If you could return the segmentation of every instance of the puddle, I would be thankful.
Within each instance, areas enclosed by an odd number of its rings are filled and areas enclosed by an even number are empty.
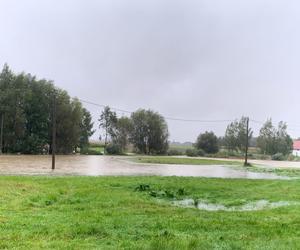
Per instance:
[[[271,202],[267,200],[259,200],[254,202],[250,202],[240,206],[232,206],[228,207],[222,204],[209,203],[209,202],[201,200],[185,199],[184,200],[174,201],[173,204],[174,205],[182,207],[197,208],[201,210],[212,211],[255,211],[267,209],[271,209],[281,207],[300,204],[297,202],[281,201],[275,202]]]

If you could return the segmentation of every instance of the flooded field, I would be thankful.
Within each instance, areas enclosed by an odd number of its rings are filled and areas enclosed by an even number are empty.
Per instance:
[[[217,165],[185,165],[149,164],[143,164],[130,162],[130,157],[93,156],[57,156],[56,161],[56,168],[53,172],[51,169],[51,156],[4,155],[0,157],[0,174],[17,175],[43,175],[47,174],[52,175],[85,175],[90,176],[119,175],[123,175],[127,176],[132,175],[180,176],[206,177],[227,178],[267,179],[286,179],[288,178],[269,173],[259,173],[251,172],[241,169],[234,169],[227,166]]]

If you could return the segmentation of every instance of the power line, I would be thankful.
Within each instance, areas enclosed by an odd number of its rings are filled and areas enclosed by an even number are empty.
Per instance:
[[[104,108],[105,107],[109,105],[100,104],[93,102],[81,99],[77,99],[80,101],[84,103],[90,104],[96,106]],[[109,106],[112,110],[114,110],[125,113],[129,113],[130,114],[134,112],[132,111],[124,110],[116,108]]]
[[[167,120],[177,121],[188,122],[193,122],[210,123],[214,123],[231,122],[235,120],[232,120],[227,119],[219,120],[208,120],[192,119],[178,118],[166,116],[163,117]],[[84,103],[85,103],[96,106],[104,108],[108,105],[100,104],[93,102],[81,99],[77,99],[80,101]],[[132,114],[134,111],[125,110],[113,107],[109,107],[113,110],[125,113]]]
[[[163,117],[167,120],[184,122],[188,122],[205,123],[216,123],[233,122],[237,120],[235,119],[219,119],[211,120],[195,119],[191,119],[181,118],[166,116],[163,115]],[[89,101],[82,99],[77,99],[81,102],[96,106],[104,108],[105,107],[109,105],[107,105],[101,104],[90,101]],[[112,110],[118,111],[124,113],[131,114],[135,112],[133,111],[131,111],[113,107],[109,106]],[[249,119],[250,122],[257,124],[262,125],[266,124],[264,123],[266,122],[253,119]],[[287,123],[289,128],[289,129],[294,130],[296,129],[291,129],[291,127],[295,127],[300,128],[300,124],[291,124]]]
[[[250,121],[257,124],[263,125],[265,122],[261,121],[253,120],[254,119],[249,119],[249,121]]]

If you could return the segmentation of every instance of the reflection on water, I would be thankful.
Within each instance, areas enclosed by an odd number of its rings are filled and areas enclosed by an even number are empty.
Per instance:
[[[51,156],[44,156],[4,155],[0,157],[0,174],[27,174],[32,175],[36,174],[73,175],[87,175],[91,176],[110,175],[148,175],[171,176],[191,176],[225,178],[237,178],[260,179],[285,179],[288,177],[281,177],[274,174],[266,173],[259,173],[249,172],[245,170],[239,170],[224,166],[184,165],[176,165],[142,164],[134,163],[124,160],[126,157],[123,158],[107,156],[57,156],[56,163],[56,168],[52,173],[51,168]]]

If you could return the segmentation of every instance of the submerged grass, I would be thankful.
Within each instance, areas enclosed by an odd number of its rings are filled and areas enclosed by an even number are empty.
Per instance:
[[[193,158],[183,157],[175,157],[155,156],[145,156],[141,157],[137,157],[132,159],[136,162],[142,163],[163,164],[172,164],[193,165],[241,165],[242,163],[238,161],[229,161],[225,160],[207,159]]]
[[[233,168],[238,169],[246,169],[247,171],[261,173],[270,173],[275,174],[280,176],[284,176],[291,177],[300,178],[300,169],[292,168],[273,168],[267,167],[260,165],[252,165],[248,166],[233,166]]]
[[[150,190],[163,191],[163,199],[172,199],[167,193],[180,197],[192,197],[226,205],[239,204],[265,199],[275,202],[280,201],[300,201],[300,181],[217,179],[170,177],[24,177],[2,176],[0,183],[0,249],[158,249],[300,249],[300,214],[298,205],[260,211],[232,212],[212,212],[194,209],[189,209],[171,206],[163,202],[157,202],[158,198],[149,195]]]
[[[264,173],[270,173],[275,174],[280,176],[295,177],[300,177],[300,169],[290,168],[273,168],[267,167],[260,165],[255,165],[243,166],[243,163],[240,161],[234,161],[211,159],[192,158],[184,157],[176,157],[154,156],[144,156],[132,158],[133,161],[141,163],[164,164],[168,164],[191,165],[227,165],[232,167],[236,169],[243,169],[251,172]]]

